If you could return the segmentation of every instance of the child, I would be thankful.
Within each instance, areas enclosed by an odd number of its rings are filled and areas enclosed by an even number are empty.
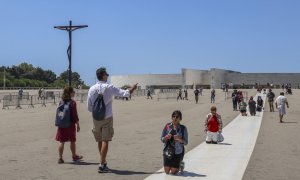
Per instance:
[[[211,144],[217,144],[218,138],[218,133],[221,133],[222,131],[222,120],[220,115],[218,114],[217,113],[217,108],[214,106],[212,106],[210,110],[212,111],[207,115],[205,123],[205,131],[207,135],[206,139],[206,143]]]
[[[247,103],[243,101],[245,100],[241,99],[243,100],[239,103],[241,115],[243,116],[247,116]]]

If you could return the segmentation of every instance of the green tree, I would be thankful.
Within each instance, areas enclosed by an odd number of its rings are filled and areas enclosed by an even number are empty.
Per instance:
[[[12,67],[8,67],[0,66],[0,86],[3,86],[3,71],[5,67],[6,85],[6,87],[63,87],[68,84],[68,71],[61,73],[59,77],[52,71],[50,70],[45,70],[40,67],[34,67],[33,65],[26,63],[22,63],[18,65],[13,65]],[[79,74],[77,72],[73,72],[72,75],[72,82],[73,86],[78,86],[79,84],[83,86],[83,87],[87,87],[81,79]]]
[[[82,85],[85,83],[81,80],[80,75],[76,72],[72,72],[72,85],[75,86]],[[60,74],[59,79],[63,81],[66,84],[68,84],[69,80],[68,75],[68,71],[64,71],[64,72]]]

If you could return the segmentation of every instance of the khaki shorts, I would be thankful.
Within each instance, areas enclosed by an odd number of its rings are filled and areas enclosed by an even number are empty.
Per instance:
[[[92,131],[94,135],[95,139],[97,142],[104,141],[111,141],[114,134],[113,123],[113,118],[111,117],[104,120],[100,121],[93,120],[93,127]]]

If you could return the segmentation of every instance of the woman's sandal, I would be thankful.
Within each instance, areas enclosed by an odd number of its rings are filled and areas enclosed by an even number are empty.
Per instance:
[[[77,161],[82,159],[84,157],[82,156],[77,155],[72,157],[73,159],[73,161]]]
[[[63,164],[64,162],[65,161],[61,158],[58,159],[58,164]]]

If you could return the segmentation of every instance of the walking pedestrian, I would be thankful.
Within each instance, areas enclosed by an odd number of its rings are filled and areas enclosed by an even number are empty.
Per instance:
[[[182,90],[180,88],[179,90],[177,98],[177,102],[179,98],[182,100]]]
[[[71,87],[65,87],[62,96],[62,101],[59,103],[69,104],[70,110],[70,117],[71,123],[69,127],[67,128],[62,128],[58,127],[57,130],[56,137],[56,141],[59,141],[59,145],[58,149],[59,155],[58,163],[60,164],[64,163],[63,156],[64,146],[65,142],[70,142],[70,148],[72,155],[73,162],[74,161],[82,160],[83,156],[77,154],[76,151],[76,129],[78,133],[80,130],[79,120],[77,111],[76,102],[71,98],[74,98],[75,92],[73,88]]]
[[[216,94],[214,93],[216,93],[214,88],[213,90],[212,88],[211,95],[211,103],[215,103],[215,98]]]
[[[23,97],[23,89],[21,87],[18,92],[19,98],[21,101]]]
[[[269,89],[269,91],[267,95],[269,105],[270,109],[270,112],[274,112],[274,101],[275,95],[273,91],[272,93],[272,89]]]
[[[188,100],[188,92],[186,88],[184,91],[185,97],[182,99]]]
[[[93,127],[92,131],[96,141],[98,142],[98,148],[100,156],[100,163],[98,171],[100,173],[105,172],[109,172],[109,167],[108,169],[106,157],[108,152],[109,141],[113,141],[112,140],[114,134],[113,121],[113,115],[112,106],[113,96],[122,97],[129,97],[132,92],[137,88],[137,84],[134,85],[125,90],[118,88],[111,84],[107,82],[109,75],[104,67],[100,67],[96,72],[97,78],[99,81],[89,89],[87,101],[88,109],[92,113],[95,105],[95,102],[100,93],[102,94],[105,105],[105,116],[104,120],[97,120],[93,119]]]
[[[235,111],[237,111],[238,99],[238,93],[236,89],[234,89],[234,90],[231,97],[232,97],[233,109]]]
[[[42,92],[41,88],[39,88],[38,93],[38,100],[41,99],[42,99]]]
[[[199,96],[200,91],[198,89],[194,89],[196,90],[194,91],[196,104],[198,104]]]
[[[286,114],[286,110],[285,105],[286,105],[288,109],[289,107],[289,105],[287,99],[284,95],[284,92],[282,92],[281,91],[280,96],[278,96],[275,102],[276,108],[277,108],[279,113],[279,119],[281,124],[284,121],[282,120],[284,115]]]
[[[149,88],[147,90],[147,99],[151,98],[152,100],[151,92]]]

